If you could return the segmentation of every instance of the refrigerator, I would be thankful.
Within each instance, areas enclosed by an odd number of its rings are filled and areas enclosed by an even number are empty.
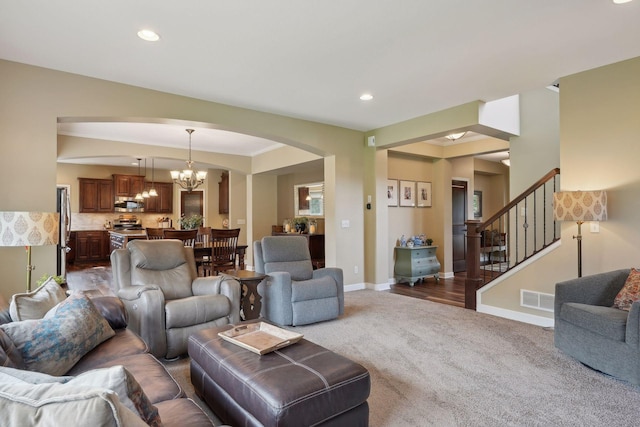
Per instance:
[[[59,215],[59,242],[57,248],[57,267],[56,275],[66,277],[66,255],[70,250],[68,245],[69,241],[71,226],[70,188],[69,186],[57,186],[57,199],[56,208]]]

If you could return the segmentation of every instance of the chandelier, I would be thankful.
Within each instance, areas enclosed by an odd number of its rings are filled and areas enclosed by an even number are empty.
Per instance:
[[[188,168],[181,171],[174,170],[169,173],[171,173],[171,177],[175,183],[190,192],[205,181],[207,173],[206,171],[197,171],[192,168],[193,163],[191,159],[191,136],[195,129],[185,129],[189,134],[189,158],[186,162]]]

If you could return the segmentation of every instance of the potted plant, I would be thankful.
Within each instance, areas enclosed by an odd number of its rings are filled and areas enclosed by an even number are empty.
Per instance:
[[[293,219],[293,223],[295,227],[296,232],[300,233],[304,233],[307,227],[308,222],[308,218],[306,217],[296,217]]]
[[[193,214],[189,216],[182,215],[180,219],[180,225],[181,229],[196,229],[202,226],[203,222],[203,217],[198,214]]]

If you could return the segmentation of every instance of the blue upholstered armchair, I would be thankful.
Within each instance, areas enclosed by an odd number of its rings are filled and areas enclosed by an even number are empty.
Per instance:
[[[269,276],[259,285],[258,290],[262,298],[262,317],[280,325],[303,325],[336,318],[344,313],[344,291],[342,270],[338,268],[325,268],[313,270],[307,239],[303,236],[268,236],[259,241],[254,242],[254,253],[255,271]]]
[[[631,269],[621,269],[556,283],[555,304],[555,329],[554,338],[556,347],[584,364],[607,374],[627,381],[635,385],[640,385],[640,301],[633,303],[629,312],[612,307],[617,294],[622,289]]]

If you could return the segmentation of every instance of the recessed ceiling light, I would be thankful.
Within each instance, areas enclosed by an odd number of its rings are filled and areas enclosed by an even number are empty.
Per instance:
[[[367,101],[371,100],[373,99],[373,95],[367,93],[360,96],[360,100]]]
[[[138,37],[146,41],[158,41],[160,37],[158,34],[151,30],[145,29],[141,30],[137,32]]]
[[[451,141],[455,141],[463,137],[467,132],[465,130],[464,132],[454,133],[444,136]]]
[[[633,0],[613,0],[613,3],[616,4],[622,4],[627,3]]]

